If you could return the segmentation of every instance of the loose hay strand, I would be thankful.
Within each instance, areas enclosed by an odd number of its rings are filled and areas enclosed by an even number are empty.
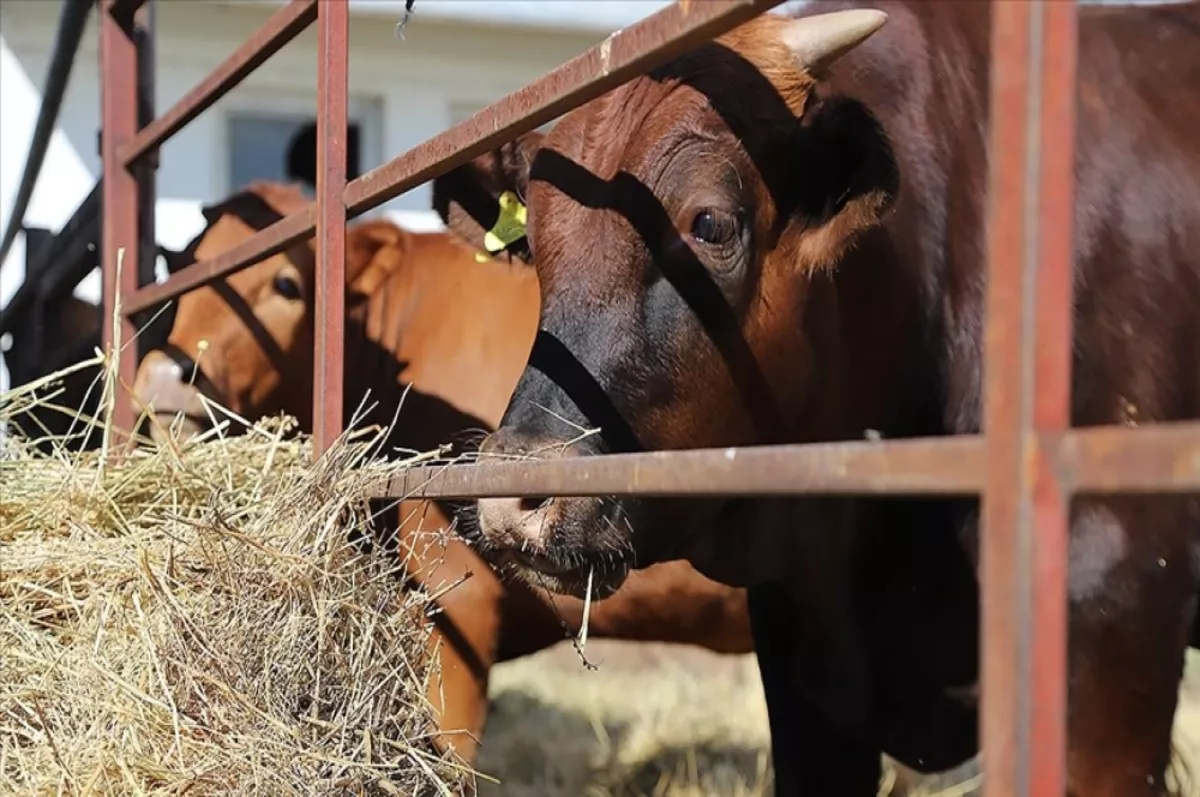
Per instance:
[[[0,692],[0,794],[371,794],[452,795],[477,774],[433,747],[425,683],[437,666],[429,644],[429,595],[406,588],[402,562],[384,552],[365,554],[347,541],[371,487],[412,464],[373,456],[380,430],[347,431],[315,462],[309,437],[289,434],[295,419],[267,418],[233,435],[238,418],[221,406],[207,407],[218,429],[209,439],[112,453],[112,398],[126,387],[116,377],[119,349],[0,396],[0,589],[0,648],[5,650]],[[58,439],[47,452],[13,430],[14,420],[34,409],[64,375],[96,364],[104,366],[104,405],[95,424],[104,436],[99,450],[74,452]]]
[[[594,570],[594,566],[589,568],[588,577],[586,587],[581,628],[579,635],[579,644],[582,651],[586,651],[589,623],[591,610]]]

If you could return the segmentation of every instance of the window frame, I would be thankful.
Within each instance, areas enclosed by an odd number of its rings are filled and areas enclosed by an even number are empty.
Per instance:
[[[217,160],[219,173],[215,181],[221,196],[227,196],[236,188],[230,183],[233,149],[232,132],[233,120],[238,117],[291,117],[302,116],[315,119],[316,93],[279,87],[268,90],[259,88],[240,90],[234,95],[230,95],[222,104]],[[360,128],[359,152],[361,172],[365,173],[383,162],[383,98],[377,95],[352,92],[347,100],[349,121],[358,124]]]

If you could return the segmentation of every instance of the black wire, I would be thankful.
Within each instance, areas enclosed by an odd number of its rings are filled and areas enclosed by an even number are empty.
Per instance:
[[[406,0],[405,11],[401,21],[397,24],[395,32],[397,36],[404,41],[403,30],[408,22],[410,17],[413,13],[413,7],[416,0]]]

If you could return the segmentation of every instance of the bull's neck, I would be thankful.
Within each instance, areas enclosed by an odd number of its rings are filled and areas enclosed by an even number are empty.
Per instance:
[[[978,328],[982,326],[982,269],[986,259],[985,230],[990,14],[988,4],[941,4],[904,0],[883,0],[874,4],[889,13],[888,35],[878,34],[839,61],[828,81],[828,89],[864,102],[886,130],[900,170],[900,193],[884,224],[838,268],[838,288],[844,328],[853,329],[845,362],[854,363],[854,372],[846,374],[855,396],[874,391],[877,407],[860,407],[865,419],[904,435],[978,430],[977,410],[962,412],[953,408],[972,407],[971,396],[978,394],[980,373],[965,365],[980,360]],[[818,3],[817,11],[828,10],[829,3]]]

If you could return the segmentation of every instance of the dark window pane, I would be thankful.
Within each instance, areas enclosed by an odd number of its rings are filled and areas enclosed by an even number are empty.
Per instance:
[[[312,133],[313,117],[272,113],[261,114],[241,112],[231,115],[228,126],[229,156],[229,183],[231,190],[237,190],[256,180],[287,182],[298,180],[308,183],[310,191],[315,180],[315,137]],[[360,137],[359,122],[351,121],[347,170],[349,180],[360,174],[358,141]],[[306,127],[308,134],[300,143],[290,165],[288,159],[289,151],[298,134],[304,134]]]

